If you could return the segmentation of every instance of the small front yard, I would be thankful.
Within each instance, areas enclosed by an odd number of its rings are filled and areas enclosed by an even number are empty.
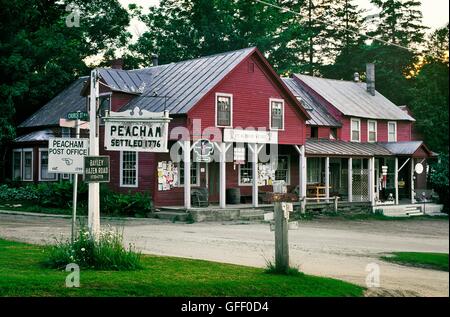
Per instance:
[[[80,276],[80,288],[65,288],[65,279],[69,272],[44,268],[41,263],[45,260],[44,247],[8,241],[0,239],[0,296],[151,296],[298,296],[362,296],[364,291],[362,287],[338,280],[307,275],[287,276],[276,275],[265,273],[263,269],[204,261],[179,258],[152,256],[142,256],[143,269],[135,271],[102,271],[82,270]]]
[[[449,255],[445,253],[433,253],[411,252],[395,252],[390,255],[381,257],[381,259],[390,262],[396,263],[401,265],[417,267],[438,270],[445,271],[449,272]]]

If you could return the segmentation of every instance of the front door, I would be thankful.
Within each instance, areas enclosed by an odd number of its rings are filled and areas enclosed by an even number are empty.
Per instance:
[[[219,202],[220,178],[219,163],[217,162],[213,162],[208,164],[208,184],[209,198],[209,202]]]

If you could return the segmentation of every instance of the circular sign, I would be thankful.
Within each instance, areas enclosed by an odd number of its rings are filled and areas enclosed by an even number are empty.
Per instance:
[[[419,163],[418,162],[415,166],[415,172],[418,174],[422,174],[424,170],[423,164]]]

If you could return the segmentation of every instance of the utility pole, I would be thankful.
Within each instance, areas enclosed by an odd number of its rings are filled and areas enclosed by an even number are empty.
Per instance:
[[[91,71],[90,82],[90,101],[89,105],[90,119],[89,123],[90,131],[89,156],[99,156],[99,146],[97,114],[99,92],[98,75],[98,71],[95,69]],[[88,226],[90,234],[95,237],[98,235],[100,228],[100,208],[99,193],[100,183],[89,183],[88,210]]]
[[[289,268],[289,256],[288,233],[288,220],[286,216],[286,212],[283,208],[283,202],[274,202],[275,233],[275,265],[277,272],[287,272]]]

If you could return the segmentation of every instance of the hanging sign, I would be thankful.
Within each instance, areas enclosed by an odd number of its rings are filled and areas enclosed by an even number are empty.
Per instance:
[[[267,144],[278,144],[278,131],[251,130],[237,129],[224,129],[223,136],[224,142],[248,143]]]
[[[419,163],[418,162],[415,166],[415,172],[418,174],[422,174],[424,170],[424,168],[423,164]]]
[[[205,139],[200,139],[193,144],[194,162],[203,162],[210,163],[212,160],[212,156],[214,152],[214,147],[213,143],[209,140]]]
[[[83,174],[83,158],[89,154],[89,139],[71,138],[49,138],[48,155],[48,173],[55,173],[78,174]]]
[[[106,150],[111,151],[155,152],[168,152],[167,144],[168,142],[168,125],[171,120],[168,112],[155,113],[139,109],[137,106],[134,110],[122,112],[107,112],[104,118],[105,122],[105,135],[104,142]]]
[[[109,156],[86,156],[84,160],[84,178],[85,182],[90,183],[110,182],[110,163]]]

